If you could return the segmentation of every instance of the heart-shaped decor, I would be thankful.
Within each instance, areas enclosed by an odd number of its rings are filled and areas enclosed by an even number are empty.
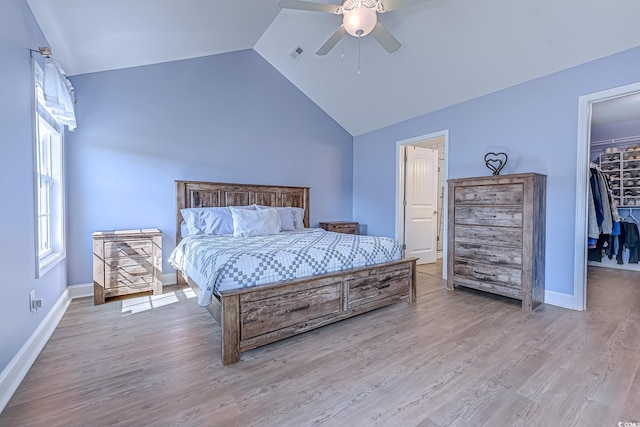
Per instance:
[[[498,153],[488,152],[484,157],[485,163],[488,168],[493,171],[493,175],[498,175],[507,162],[508,158],[507,154],[502,152]]]

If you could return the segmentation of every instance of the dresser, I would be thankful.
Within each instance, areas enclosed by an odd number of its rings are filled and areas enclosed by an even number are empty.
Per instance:
[[[320,222],[319,225],[323,230],[334,232],[348,234],[359,234],[359,222],[343,221],[331,221],[329,222]]]
[[[103,304],[106,298],[110,297],[150,291],[155,295],[162,294],[162,234],[160,230],[154,228],[150,229],[106,231],[92,233],[93,243],[93,269],[94,291],[94,304]]]
[[[546,175],[531,173],[519,174],[473,178],[454,179],[448,180],[448,222],[447,287],[452,290],[459,285],[521,300],[523,309],[532,310],[544,302],[545,280]]]

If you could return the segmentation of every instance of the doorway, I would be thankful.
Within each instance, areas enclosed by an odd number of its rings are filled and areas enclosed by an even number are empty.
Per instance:
[[[576,218],[574,264],[574,296],[573,309],[578,310],[585,310],[587,306],[587,245],[588,207],[589,165],[591,159],[592,121],[594,113],[594,109],[598,104],[626,98],[640,96],[640,82],[625,86],[579,97],[579,117],[576,176]]]
[[[439,263],[442,267],[442,277],[446,279],[447,226],[446,221],[447,191],[445,183],[448,177],[448,130],[438,132],[397,142],[396,153],[397,158],[396,187],[396,239],[402,243],[405,256],[416,256],[422,260],[417,263]],[[406,165],[411,156],[405,156],[409,149],[418,153],[417,169],[408,170]],[[414,194],[419,194],[418,199],[412,202],[410,197]],[[435,191],[435,198],[430,200],[428,194]],[[435,169],[435,174],[430,174],[431,163]]]

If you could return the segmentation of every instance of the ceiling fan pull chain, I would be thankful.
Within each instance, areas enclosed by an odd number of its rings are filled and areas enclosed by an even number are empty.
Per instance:
[[[357,74],[360,75],[361,69],[361,37],[358,37],[358,69]]]

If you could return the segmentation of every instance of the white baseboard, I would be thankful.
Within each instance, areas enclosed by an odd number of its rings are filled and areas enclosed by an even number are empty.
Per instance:
[[[548,290],[545,290],[545,304],[547,304],[569,309],[574,309],[574,295],[566,294]]]
[[[176,273],[172,272],[173,273],[163,274],[162,278],[163,286],[168,286],[177,284]]]
[[[93,283],[88,283],[86,284],[72,285],[67,288],[70,293],[71,299],[74,299],[88,297],[93,297]]]
[[[75,291],[74,287],[68,287],[44,317],[39,325],[23,346],[0,374],[0,413],[2,412],[9,401],[28,372],[34,362],[53,333],[62,317],[66,311],[72,299],[72,295]]]

